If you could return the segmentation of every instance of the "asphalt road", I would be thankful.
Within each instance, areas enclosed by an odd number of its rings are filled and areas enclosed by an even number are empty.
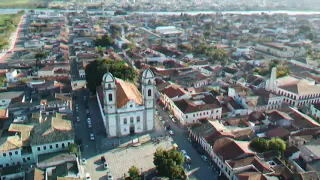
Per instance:
[[[178,144],[180,150],[185,150],[190,157],[191,159],[191,167],[190,172],[193,172],[191,176],[191,177],[195,177],[196,179],[203,180],[213,180],[218,179],[218,174],[212,170],[212,168],[207,160],[207,162],[206,162],[202,159],[200,154],[199,154],[188,140],[187,130],[181,127],[178,123],[174,123],[169,116],[169,114],[165,111],[158,105],[157,104],[157,109],[159,112],[159,116],[161,116],[165,121],[166,119],[166,123],[170,125],[170,129],[174,132],[173,138],[174,142]]]

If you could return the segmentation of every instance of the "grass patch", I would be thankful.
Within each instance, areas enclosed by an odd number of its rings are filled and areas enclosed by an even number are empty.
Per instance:
[[[41,0],[0,0],[0,8],[34,8],[39,6],[39,5],[43,3],[43,1]]]

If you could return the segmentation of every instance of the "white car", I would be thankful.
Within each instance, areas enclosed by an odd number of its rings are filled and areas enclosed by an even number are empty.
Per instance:
[[[88,128],[92,128],[92,126],[91,122],[89,123],[88,121]]]
[[[159,120],[162,121],[164,119],[161,117],[159,117]]]
[[[91,177],[89,173],[86,173],[86,180],[91,180]]]
[[[185,150],[181,150],[181,152],[185,157],[187,154]]]
[[[90,140],[94,140],[95,138],[94,139],[94,134],[92,133],[90,133]]]
[[[86,113],[89,114],[89,109],[86,109]]]
[[[159,112],[157,111],[154,112],[156,113],[154,114],[159,115]]]
[[[82,158],[82,163],[84,166],[87,162],[88,161],[84,158]]]
[[[168,131],[171,136],[175,135],[173,134],[175,133],[171,130]]]
[[[78,117],[77,116],[77,121],[80,122],[80,118]]]
[[[87,118],[87,122],[91,122],[91,118]]]
[[[172,118],[171,117],[172,121],[176,123],[177,121],[176,122],[175,118]]]

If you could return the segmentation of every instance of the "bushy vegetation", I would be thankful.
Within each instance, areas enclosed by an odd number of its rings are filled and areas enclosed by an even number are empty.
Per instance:
[[[161,149],[157,149],[157,150],[154,155],[154,163],[159,176],[166,177],[170,179],[186,179],[186,174],[183,167],[184,159],[184,158],[183,154],[175,149],[169,150],[168,151]]]
[[[102,79],[104,74],[108,72],[109,72],[115,77],[126,80],[131,81],[135,80],[137,74],[133,68],[129,66],[123,61],[118,60],[102,59],[97,59],[86,66],[85,72],[86,74],[87,87],[93,92],[95,92],[97,86],[101,85]]]
[[[20,11],[16,14],[8,14],[0,15],[0,50],[8,48],[10,43],[9,42],[9,38],[14,31],[15,31],[19,24],[21,17],[25,12],[24,11]]]
[[[263,138],[255,138],[250,144],[250,148],[251,148],[255,151],[260,153],[270,151],[284,152],[286,149],[286,145],[285,141],[279,138],[272,138],[271,140],[267,140]]]

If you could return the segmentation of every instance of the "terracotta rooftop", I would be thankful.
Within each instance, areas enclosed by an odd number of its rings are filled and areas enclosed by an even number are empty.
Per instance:
[[[44,122],[39,123],[34,126],[34,131],[31,133],[30,142],[33,146],[34,145],[49,143],[67,140],[71,140],[75,137],[73,137],[73,131],[72,124],[70,120],[63,119],[62,114],[56,113],[56,117],[48,117],[48,119],[43,121]]]
[[[288,138],[289,134],[290,136],[290,131],[289,131],[286,129],[282,127],[275,127],[277,128],[270,129],[270,130],[266,132],[266,136],[269,138],[278,137],[282,139],[284,139]]]
[[[309,116],[300,112],[297,109],[293,108],[289,108],[291,109],[291,113],[290,111],[289,115],[293,120],[293,125],[298,128],[311,128],[320,127],[320,124],[318,123],[313,119]]]
[[[177,107],[184,113],[191,113],[201,111],[210,110],[214,109],[221,108],[221,106],[217,99],[212,95],[210,94],[205,94],[200,96],[202,96],[202,98],[196,99],[190,98],[192,99],[185,99],[179,100],[174,102]]]
[[[22,147],[22,141],[21,141],[19,136],[17,135],[13,136],[4,137],[0,138],[0,152],[5,152],[11,150],[17,149]]]
[[[225,138],[221,138],[216,141],[215,142],[213,146],[213,151],[224,160],[232,160],[238,158],[243,157],[254,154],[249,148],[250,141],[237,141],[230,138],[224,137]]]
[[[272,172],[272,169],[271,169],[269,164],[261,160],[256,156],[249,156],[251,157],[247,157],[240,159],[232,161],[227,161],[227,165],[228,163],[230,167],[234,169],[236,168],[245,167],[243,166],[253,165],[260,173],[264,173],[263,174]]]
[[[169,98],[180,97],[188,93],[186,92],[181,88],[178,86],[174,84],[173,84],[169,86],[160,91],[160,93],[167,95]]]
[[[141,94],[137,88],[133,83],[127,82],[116,78],[117,88],[116,92],[117,100],[117,107],[120,108],[127,104],[130,100],[134,101],[136,104],[141,105],[143,104],[143,98]]]
[[[44,171],[40,170],[42,169],[35,168],[30,171],[26,173],[26,180],[44,180],[45,178]]]

